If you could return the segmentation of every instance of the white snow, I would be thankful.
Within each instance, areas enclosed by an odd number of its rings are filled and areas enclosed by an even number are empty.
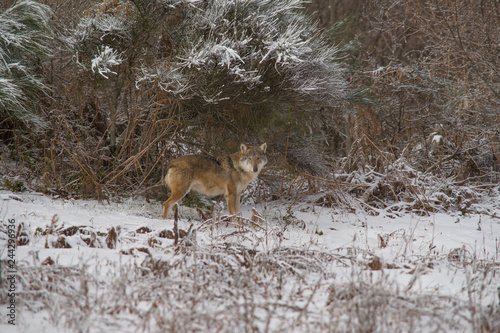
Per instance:
[[[252,207],[243,206],[246,227],[240,228],[218,218],[205,222],[193,221],[194,211],[182,206],[179,228],[187,230],[191,227],[190,241],[184,240],[176,247],[171,239],[160,237],[160,231],[173,229],[173,220],[161,220],[161,203],[135,199],[104,203],[88,200],[57,199],[35,193],[15,193],[0,191],[0,219],[4,227],[12,218],[28,232],[29,244],[15,248],[18,277],[16,284],[16,326],[9,325],[2,314],[0,331],[41,332],[78,331],[84,332],[109,331],[131,332],[144,331],[233,331],[253,328],[257,331],[342,331],[360,330],[374,324],[374,331],[405,330],[412,326],[414,332],[442,331],[470,331],[487,325],[498,330],[500,274],[500,211],[484,214],[435,213],[429,216],[407,214],[371,216],[365,213],[343,213],[335,209],[319,207],[303,202],[290,208],[286,202],[272,202],[255,207],[264,220],[251,225]],[[70,248],[53,248],[64,231],[71,226],[79,227],[78,232],[65,238]],[[8,259],[6,228],[0,229],[0,254],[4,264]],[[118,234],[115,250],[108,248],[105,240],[112,227]],[[0,313],[5,313],[8,298],[1,296]],[[95,248],[85,242],[96,236]],[[55,262],[51,265],[42,265],[49,257]]]
[[[110,78],[106,75],[113,74],[117,74],[109,68],[122,64],[123,60],[119,56],[116,50],[106,45],[105,47],[101,47],[101,49],[98,54],[95,58],[91,60],[91,68],[94,73],[98,72],[102,76],[107,79]]]

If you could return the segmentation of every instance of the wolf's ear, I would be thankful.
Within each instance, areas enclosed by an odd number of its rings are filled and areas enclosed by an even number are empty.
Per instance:
[[[260,146],[259,147],[260,150],[265,153],[267,148],[267,143],[265,143]]]
[[[244,153],[248,150],[248,148],[243,142],[240,146],[240,150],[243,154]]]

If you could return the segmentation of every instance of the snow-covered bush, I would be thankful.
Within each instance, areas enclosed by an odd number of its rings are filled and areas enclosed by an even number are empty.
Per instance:
[[[151,66],[143,67],[141,81],[153,81],[173,97],[183,100],[192,99],[200,99],[203,103],[214,104],[226,101],[250,103],[257,103],[270,100],[291,102],[303,101],[325,105],[343,98],[346,88],[342,68],[336,60],[337,50],[324,36],[307,16],[300,11],[303,0],[245,0],[241,1],[211,1],[175,2],[184,5],[185,18],[172,35],[178,50],[174,56],[159,59]]]
[[[118,74],[112,68],[124,62],[120,55],[132,45],[133,17],[127,16],[128,10],[119,7],[112,14],[104,13],[97,7],[93,13],[83,18],[76,27],[66,39],[68,46],[74,54],[74,60],[83,71],[95,75],[94,78],[100,78],[109,79],[109,74]]]
[[[50,53],[50,42],[53,38],[49,23],[52,12],[49,7],[34,1],[26,0],[17,3],[0,13],[0,124],[18,122],[36,130],[42,128],[45,124],[42,118],[35,111],[33,106],[28,104],[32,101],[33,93],[46,91],[47,87],[43,81],[36,73],[37,61]]]
[[[306,15],[301,12],[302,0],[188,1],[132,1],[104,10],[99,6],[88,16],[84,17],[67,40],[74,50],[76,61],[89,71],[94,71],[95,61],[108,46],[134,62],[134,66],[142,70],[136,82],[153,82],[174,98],[182,100],[199,99],[205,103],[212,104],[227,100],[249,103],[257,103],[268,100],[283,101],[305,101],[329,104],[344,97],[346,86],[342,68],[336,60],[337,50]],[[176,49],[163,55],[158,51],[167,40]],[[105,73],[113,71],[106,67]]]

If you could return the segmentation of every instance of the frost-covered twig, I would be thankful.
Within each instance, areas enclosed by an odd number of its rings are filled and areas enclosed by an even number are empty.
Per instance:
[[[91,60],[91,66],[92,72],[96,73],[96,72],[102,76],[107,79],[109,78],[108,74],[118,74],[111,69],[111,68],[115,66],[120,65],[123,61],[118,54],[117,51],[106,45],[106,46],[100,48],[98,53],[95,58]]]

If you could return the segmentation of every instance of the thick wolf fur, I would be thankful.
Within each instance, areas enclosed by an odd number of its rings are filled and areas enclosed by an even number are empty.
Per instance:
[[[168,213],[170,208],[192,190],[208,196],[213,196],[224,195],[228,206],[229,214],[233,215],[240,212],[240,196],[243,190],[247,187],[249,183],[256,179],[264,166],[267,162],[266,152],[267,144],[265,143],[257,147],[240,144],[240,151],[228,156],[217,157],[213,157],[198,155],[188,155],[171,161],[167,167],[167,173],[165,177],[165,182],[172,192],[170,198],[163,203],[163,215],[164,219],[168,219]]]

